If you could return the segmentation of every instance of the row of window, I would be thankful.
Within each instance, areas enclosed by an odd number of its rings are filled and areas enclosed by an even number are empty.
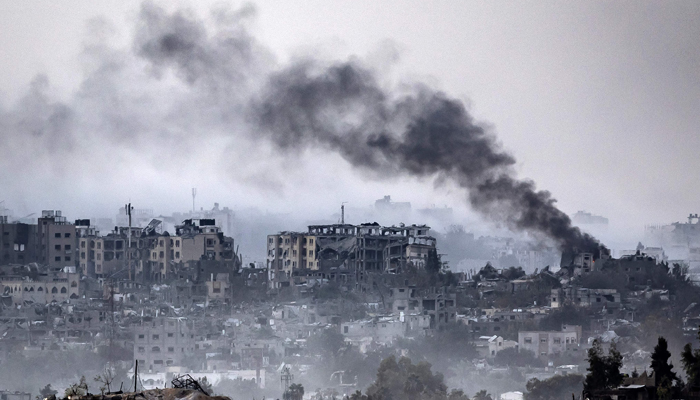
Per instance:
[[[24,287],[24,291],[27,292],[34,292],[34,287]],[[22,290],[18,287],[14,287],[14,288],[10,287],[10,291],[13,292],[18,292]],[[56,286],[51,289],[51,294],[57,294],[59,291]],[[68,292],[65,286],[60,289],[60,293],[64,294]],[[42,286],[37,287],[37,292],[43,292],[44,290]]]
[[[156,346],[154,346],[153,348],[152,346],[151,352],[157,353],[160,352],[160,347]],[[174,347],[168,347],[167,350],[167,352],[172,353],[176,352],[175,351]],[[138,351],[139,353],[143,353],[145,352],[145,348],[143,347],[138,347]],[[184,352],[184,348],[181,348],[181,352]]]
[[[284,241],[284,244],[290,244],[290,239],[286,237],[283,241],[282,237],[278,238],[278,244],[282,244]],[[307,244],[312,245],[314,244],[314,239],[310,238],[308,240],[308,244],[307,242],[307,238],[303,238],[303,244]],[[269,244],[274,244],[274,240],[271,236],[268,241]],[[296,236],[292,242],[294,244],[296,244]]]
[[[61,238],[62,236],[66,238],[70,238],[71,237],[71,233],[64,233],[63,235],[60,233],[55,233],[54,236],[56,238]]]
[[[153,334],[152,337],[153,340],[159,340],[159,334]],[[174,333],[167,333],[167,337],[171,338],[174,337]],[[145,335],[143,334],[139,334],[138,337],[140,339],[144,339],[145,337]],[[181,334],[182,337],[184,337],[184,334]],[[192,336],[193,338],[193,335]]]
[[[572,337],[566,337],[565,339],[565,343],[568,344],[574,344],[576,343],[576,339]],[[553,343],[556,344],[561,344],[562,342],[562,338],[558,337],[554,337],[556,338],[553,338]],[[533,343],[532,342],[532,337],[525,337],[524,339],[524,343],[529,344]],[[540,343],[547,343],[547,338],[540,338]]]
[[[282,248],[277,248],[277,253],[278,257],[282,257],[286,258],[287,257],[287,253],[285,250],[284,254]],[[275,253],[274,250],[268,250],[268,256],[273,257]],[[308,257],[313,257],[314,255],[314,250],[309,250],[308,253]],[[297,250],[293,250],[292,253],[292,257],[297,257]]]
[[[153,252],[152,255],[152,259],[161,258],[161,259],[164,258],[164,251],[160,251],[159,253],[157,252]],[[170,258],[180,258],[180,252],[174,252],[172,249],[170,252]]]

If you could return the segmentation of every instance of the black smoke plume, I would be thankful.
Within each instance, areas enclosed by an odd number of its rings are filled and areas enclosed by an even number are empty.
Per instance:
[[[495,138],[473,120],[463,103],[441,92],[422,85],[413,87],[406,93],[391,93],[382,89],[372,71],[354,62],[339,63],[325,68],[312,61],[307,61],[275,73],[271,78],[260,99],[252,108],[252,121],[283,150],[317,146],[339,153],[355,167],[373,172],[383,177],[404,174],[419,177],[436,177],[441,180],[451,180],[467,190],[469,202],[473,209],[515,229],[543,235],[554,240],[561,249],[573,249],[597,253],[599,242],[572,225],[570,218],[557,208],[550,192],[536,190],[533,181],[516,179],[512,169],[515,159],[500,148]]]

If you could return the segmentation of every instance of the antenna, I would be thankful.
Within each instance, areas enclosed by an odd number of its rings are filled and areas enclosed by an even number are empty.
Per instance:
[[[126,255],[127,267],[130,281],[132,277],[131,272],[131,246],[132,214],[133,206],[129,203],[125,205],[125,211],[128,217],[128,230],[127,234],[128,238],[128,243]],[[135,272],[134,275],[135,278]]]
[[[193,208],[193,213],[194,213],[196,209],[195,208],[195,199],[197,191],[197,189],[196,188],[192,188],[192,192]]]
[[[345,201],[341,203],[341,224],[344,224],[344,204],[348,203],[349,202]]]

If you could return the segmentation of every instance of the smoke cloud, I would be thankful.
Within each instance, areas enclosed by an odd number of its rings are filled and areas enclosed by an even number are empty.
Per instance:
[[[354,62],[339,63],[325,68],[312,61],[306,61],[277,72],[272,77],[252,111],[252,121],[275,142],[282,151],[295,150],[309,146],[318,146],[340,154],[355,167],[386,177],[402,174],[420,177],[437,177],[440,182],[451,181],[466,189],[469,202],[473,209],[512,228],[537,234],[554,240],[560,248],[596,251],[598,244],[596,240],[573,226],[569,217],[555,206],[555,200],[548,191],[536,191],[534,182],[517,179],[512,169],[515,159],[500,148],[495,137],[475,122],[461,102],[423,85],[411,87],[408,93],[392,93],[382,89],[372,71]]]
[[[133,45],[128,49],[116,49],[103,44],[87,46],[85,55],[92,63],[78,92],[64,103],[47,100],[44,80],[36,81],[22,105],[1,112],[0,117],[6,167],[22,153],[28,155],[40,150],[47,153],[78,154],[82,142],[110,143],[109,153],[125,156],[149,152],[154,142],[186,157],[190,145],[204,141],[219,141],[229,146],[243,140],[270,142],[282,155],[314,148],[337,153],[358,170],[378,179],[407,176],[433,179],[441,184],[455,184],[464,189],[468,203],[478,212],[513,229],[552,239],[560,248],[595,251],[598,247],[596,240],[573,226],[569,217],[557,208],[551,193],[536,189],[534,182],[517,178],[513,168],[515,159],[501,148],[495,136],[472,118],[462,102],[423,84],[384,85],[379,74],[359,60],[328,62],[310,57],[279,66],[270,52],[255,40],[245,25],[256,12],[251,5],[238,10],[215,10],[207,21],[186,10],[170,13],[151,3],[143,3],[134,32]],[[57,149],[51,145],[57,135],[65,139]]]

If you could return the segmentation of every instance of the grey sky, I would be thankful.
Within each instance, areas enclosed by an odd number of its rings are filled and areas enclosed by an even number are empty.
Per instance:
[[[700,113],[700,5],[696,2],[501,2],[318,1],[288,2],[256,1],[257,14],[250,22],[250,33],[273,54],[278,66],[307,53],[330,60],[357,56],[384,72],[387,81],[425,81],[468,103],[473,116],[492,127],[505,148],[516,157],[519,176],[534,179],[538,188],[551,191],[563,210],[570,213],[583,209],[607,216],[616,227],[639,228],[645,223],[678,220],[700,208],[697,183]],[[385,194],[420,205],[444,204],[463,209],[463,193],[449,187],[434,188],[430,181],[369,182],[336,156],[304,152],[298,159],[278,159],[265,144],[236,136],[236,140],[218,136],[203,146],[153,134],[145,143],[87,156],[102,140],[87,144],[84,140],[62,154],[66,167],[42,160],[42,150],[36,150],[36,160],[43,167],[23,169],[14,162],[0,161],[0,196],[14,209],[31,212],[44,208],[110,213],[128,199],[168,212],[189,207],[189,187],[198,186],[202,205],[217,201],[232,205],[255,205],[273,210],[329,213],[343,200],[365,205]],[[74,1],[69,8],[49,1],[0,3],[0,88],[3,108],[10,109],[38,72],[48,75],[48,92],[60,99],[71,98],[91,64],[80,54],[85,43],[94,43],[96,34],[102,32],[114,48],[128,50],[141,2]],[[165,8],[191,7],[205,17],[215,2],[169,2]],[[169,93],[166,77],[148,90],[154,98]],[[97,15],[110,22],[112,29],[86,22]],[[129,93],[146,89],[133,82],[123,82]],[[235,10],[242,4],[230,3]]]

